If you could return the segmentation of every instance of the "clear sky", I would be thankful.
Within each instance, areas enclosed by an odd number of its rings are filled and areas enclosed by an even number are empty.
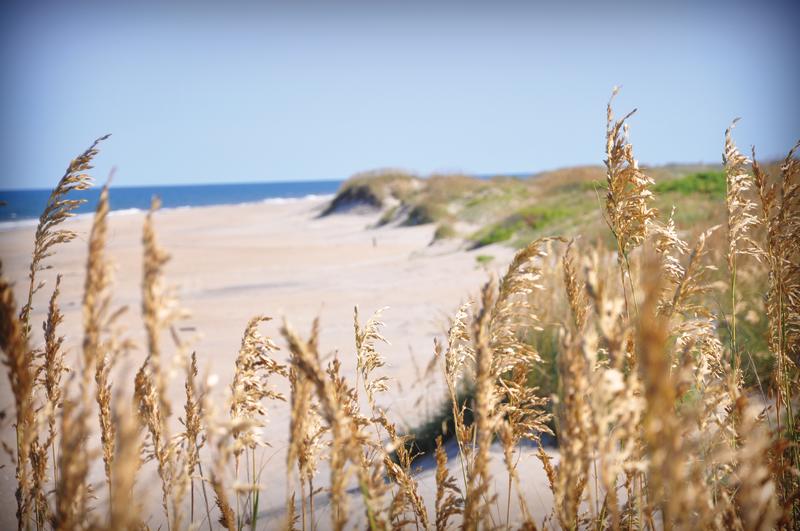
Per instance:
[[[744,149],[755,143],[763,158],[782,156],[800,136],[799,2],[459,2],[287,2],[283,4],[219,2],[150,3],[6,1],[0,9],[1,187],[50,187],[59,178],[69,160],[100,134],[113,133],[98,160],[96,176],[102,180],[112,164],[118,166],[117,185],[339,179],[375,167],[400,167],[422,173],[454,170],[480,174],[529,172],[573,165],[603,163],[605,103],[614,84],[622,85],[618,111],[640,108],[630,125],[637,156],[643,163],[719,161],[724,129],[733,117],[743,117],[735,136]]]

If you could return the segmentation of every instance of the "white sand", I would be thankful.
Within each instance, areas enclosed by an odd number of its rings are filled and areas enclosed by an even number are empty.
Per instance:
[[[418,376],[431,358],[433,339],[446,329],[447,321],[461,302],[475,294],[488,275],[476,262],[476,254],[496,255],[491,267],[499,272],[513,255],[509,249],[495,247],[467,252],[454,243],[429,246],[434,226],[368,228],[375,216],[340,215],[317,218],[324,199],[306,199],[280,203],[165,210],[155,216],[159,241],[173,256],[166,269],[168,282],[177,286],[181,303],[192,315],[179,324],[185,338],[198,334],[194,345],[202,372],[216,373],[223,384],[229,383],[242,332],[249,318],[260,313],[276,318],[261,329],[283,347],[277,328],[284,316],[305,335],[314,317],[321,316],[321,352],[338,350],[346,376],[354,379],[353,307],[358,304],[364,321],[374,310],[386,306],[384,334],[392,344],[379,347],[387,362],[385,373],[395,380],[381,403],[401,428],[416,424],[439,405],[442,395],[440,385],[419,383]],[[139,317],[142,213],[126,212],[111,213],[108,252],[117,266],[113,300],[130,308],[124,320],[129,336],[143,346],[143,331]],[[63,275],[61,305],[66,318],[62,329],[75,368],[81,336],[81,299],[90,217],[82,216],[67,224],[80,235],[74,242],[60,247],[49,263]],[[263,453],[271,457],[262,479],[264,522],[280,517],[284,498],[284,451],[288,426],[286,405],[270,407],[270,422],[264,436],[274,446]],[[18,302],[25,299],[34,226],[0,229],[0,253],[6,275],[13,279]],[[525,458],[520,469],[527,499],[540,522],[551,502],[537,460]],[[14,470],[5,456],[0,474],[0,527],[14,526]],[[128,359],[121,362],[115,381],[131,390],[134,371],[144,356],[141,347]],[[53,272],[46,272],[47,286],[37,295],[33,316],[36,341],[53,284]],[[431,504],[435,490],[432,471],[421,472],[422,488]],[[0,405],[10,413],[14,410],[6,378],[0,388]],[[156,478],[146,471],[138,486],[157,496]],[[499,506],[505,507],[506,475],[498,469]],[[182,380],[172,384],[177,413],[182,402]],[[13,447],[13,429],[7,420],[1,435]],[[165,351],[173,350],[168,336],[164,337]],[[157,508],[150,524],[162,521]],[[327,524],[324,508],[316,517]],[[324,471],[318,485],[328,483]],[[286,359],[285,350],[277,358]]]

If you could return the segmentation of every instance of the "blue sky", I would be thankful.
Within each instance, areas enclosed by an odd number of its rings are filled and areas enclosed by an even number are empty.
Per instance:
[[[639,107],[630,127],[637,157],[644,163],[719,161],[724,129],[735,116],[743,117],[735,136],[744,149],[755,143],[763,158],[782,156],[800,136],[800,79],[796,71],[800,37],[795,28],[800,9],[791,2],[683,2],[591,3],[481,2],[288,2],[282,7],[272,4],[137,3],[131,8],[115,2],[5,2],[0,13],[2,122],[0,188],[52,187],[70,160],[100,134],[113,133],[97,162],[96,175],[101,181],[112,165],[118,166],[117,185],[139,185],[177,183],[341,179],[364,169],[397,166],[418,172],[516,173],[603,162],[605,105],[613,85],[623,85],[617,104],[619,112]]]

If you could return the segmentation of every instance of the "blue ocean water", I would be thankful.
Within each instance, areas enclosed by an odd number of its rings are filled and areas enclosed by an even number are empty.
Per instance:
[[[158,196],[164,208],[201,206],[255,202],[276,198],[296,198],[308,196],[334,194],[343,181],[305,181],[301,182],[276,182],[162,186],[120,187],[110,186],[110,206],[112,210],[147,209],[153,196]],[[0,190],[0,222],[33,219],[38,218],[45,206],[51,190]],[[70,198],[87,200],[75,211],[79,213],[89,213],[94,211],[100,192],[100,186],[71,194]]]

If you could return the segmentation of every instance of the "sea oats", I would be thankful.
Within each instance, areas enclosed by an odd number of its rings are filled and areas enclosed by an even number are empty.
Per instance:
[[[295,493],[292,491],[289,501],[287,505],[287,512],[285,529],[292,531],[297,531],[297,524],[300,519],[300,515],[296,513],[295,505],[296,505],[295,497]]]
[[[454,434],[459,447],[459,463],[461,468],[464,490],[467,486],[467,468],[472,459],[470,443],[473,439],[474,425],[466,425],[465,416],[467,404],[459,400],[462,376],[466,367],[474,363],[475,357],[474,350],[468,328],[469,310],[472,302],[468,301],[460,306],[451,323],[448,333],[448,342],[446,350],[442,351],[440,344],[434,341],[435,353],[440,358],[443,368],[444,378],[447,386],[454,423]]]
[[[153,456],[156,461],[162,489],[162,505],[170,527],[170,522],[179,521],[179,516],[175,510],[180,504],[179,496],[173,496],[173,486],[178,485],[182,488],[186,481],[177,465],[176,447],[170,435],[168,420],[171,414],[171,406],[167,397],[167,372],[162,356],[161,333],[184,315],[178,304],[171,288],[165,285],[163,269],[170,257],[158,243],[154,223],[154,215],[161,203],[154,198],[145,219],[142,236],[143,252],[142,275],[142,301],[141,310],[146,336],[146,358],[136,375],[134,392],[142,422],[149,432]],[[170,500],[173,507],[172,515],[169,509]],[[177,490],[175,494],[180,494],[181,490]]]
[[[356,468],[356,474],[365,509],[366,517],[369,529],[373,530],[385,530],[390,528],[386,518],[392,519],[391,512],[385,511],[386,499],[390,484],[385,480],[386,472],[383,462],[379,459],[369,459],[363,451],[360,455],[360,462]]]
[[[6,366],[15,405],[16,453],[15,464],[17,515],[18,526],[20,530],[27,527],[30,513],[30,480],[28,466],[30,446],[35,437],[35,421],[33,399],[34,373],[30,361],[25,326],[16,314],[17,309],[11,286],[4,275],[0,265],[0,347],[3,353],[3,362]]]
[[[542,364],[542,359],[530,343],[530,334],[541,331],[540,321],[533,303],[542,291],[543,272],[539,262],[549,256],[545,246],[554,239],[540,239],[531,243],[516,254],[500,284],[499,293],[490,313],[489,330],[489,347],[492,352],[491,377],[496,387],[497,400],[502,402],[502,412],[512,431],[514,447],[523,437],[535,441],[541,433],[551,433],[546,423],[550,416],[543,411],[547,400],[537,395],[539,390],[529,384],[529,375],[536,364]]]
[[[107,485],[111,489],[111,472],[115,441],[115,428],[111,418],[111,384],[109,380],[109,373],[119,351],[128,347],[128,342],[122,339],[120,330],[111,331],[112,327],[124,308],[111,313],[111,266],[106,256],[107,221],[109,209],[109,182],[101,190],[90,234],[82,305],[84,334],[82,346],[82,362],[81,383],[82,405],[87,415],[91,407],[90,387],[93,376],[96,384],[95,399],[98,406],[98,415],[103,458]]]
[[[395,425],[389,421],[384,412],[380,411],[376,419],[376,423],[383,427],[389,436],[389,443],[394,451],[396,462],[391,457],[388,451],[384,450],[383,461],[388,475],[400,488],[403,492],[403,498],[408,504],[414,515],[414,522],[426,530],[429,525],[428,513],[423,500],[419,493],[418,484],[411,473],[411,464],[414,457],[410,452],[409,438],[399,436]]]
[[[443,531],[447,529],[448,522],[451,518],[459,516],[462,512],[463,501],[461,494],[454,477],[450,475],[447,465],[447,455],[442,443],[442,439],[439,435],[436,440],[436,477],[435,520],[435,524],[437,531]]]
[[[682,256],[688,253],[689,249],[688,245],[678,234],[674,219],[676,210],[676,206],[673,206],[666,224],[662,224],[657,222],[653,224],[652,229],[654,240],[654,245],[656,252],[660,255],[662,263],[662,269],[669,281],[670,285],[675,286],[679,285],[682,277],[685,275],[685,270],[681,263]],[[665,304],[662,302],[661,307]]]
[[[247,492],[252,509],[250,518],[254,521],[257,516],[257,497],[252,493],[256,490],[255,447],[269,445],[261,437],[259,431],[265,426],[267,410],[263,401],[267,399],[285,401],[285,397],[270,386],[269,379],[272,375],[288,376],[285,366],[277,363],[270,355],[279,348],[269,338],[261,335],[258,329],[259,324],[271,319],[264,316],[257,316],[250,319],[243,335],[240,348],[235,363],[235,370],[231,390],[230,418],[234,424],[247,425],[245,429],[233,430],[235,471],[237,482],[239,478],[241,454],[249,449],[251,453],[249,457],[253,468],[246,467],[247,483],[254,487],[237,491],[237,510],[239,506],[238,492]]]
[[[69,370],[65,367],[64,358],[65,353],[63,348],[64,336],[59,335],[59,328],[63,321],[63,317],[58,304],[62,275],[58,274],[56,278],[56,282],[48,307],[47,318],[43,326],[45,345],[42,357],[42,386],[45,392],[46,400],[46,410],[48,414],[48,435],[44,447],[52,447],[55,441],[56,433],[56,417],[62,401],[62,376]]]
[[[734,356],[739,354],[738,350],[736,330],[737,326],[737,288],[738,258],[747,256],[760,260],[762,255],[761,250],[752,238],[751,233],[753,229],[758,223],[758,219],[754,213],[755,203],[749,199],[748,193],[753,185],[753,178],[746,169],[749,159],[740,152],[733,141],[731,132],[738,120],[737,118],[726,131],[723,155],[723,160],[726,177],[726,198],[728,239],[727,262],[729,276],[731,303],[731,346]]]
[[[667,319],[656,314],[661,291],[657,275],[657,268],[651,264],[645,287],[646,291],[638,325],[637,344],[639,351],[639,370],[642,378],[646,405],[643,421],[644,440],[647,449],[648,483],[648,495],[654,508],[658,508],[666,525],[678,527],[703,528],[706,524],[696,509],[696,504],[702,504],[707,493],[704,482],[693,481],[693,468],[695,468],[693,439],[690,435],[691,416],[686,407],[679,416],[677,399],[680,388],[681,369],[672,370],[671,359],[666,350],[669,331]]]
[[[535,524],[531,517],[516,468],[516,463],[514,460],[514,452],[516,445],[514,434],[510,423],[506,422],[502,422],[498,430],[498,435],[503,448],[504,461],[509,477],[507,488],[506,522],[506,527],[511,527],[510,516],[510,511],[512,491],[516,489],[519,507],[522,513],[523,529],[536,529]]]
[[[585,290],[584,283],[579,280],[573,253],[575,246],[575,239],[569,241],[562,259],[563,275],[567,298],[570,308],[576,332],[580,332],[583,328],[586,322],[587,316],[587,295]]]
[[[509,266],[506,274],[501,280],[496,303],[489,310],[490,346],[495,353],[493,371],[497,374],[501,374],[513,368],[519,361],[534,362],[541,362],[537,352],[523,339],[526,334],[540,327],[539,318],[530,302],[533,292],[542,290],[542,272],[537,261],[546,256],[543,244],[548,240],[540,239],[531,243],[517,253]]]
[[[371,409],[375,409],[375,393],[388,391],[387,383],[388,379],[384,376],[371,378],[373,371],[385,366],[385,361],[376,350],[375,343],[380,342],[387,343],[386,339],[381,335],[380,329],[384,324],[380,321],[383,311],[388,308],[379,309],[369,318],[362,328],[359,322],[357,305],[354,309],[354,326],[356,346],[357,369],[360,373]]]
[[[767,460],[771,444],[769,433],[759,408],[749,404],[742,396],[737,402],[740,420],[738,430],[743,443],[737,450],[737,478],[739,482],[734,492],[743,526],[746,529],[763,530],[774,529],[781,515],[776,496],[776,486],[770,472]]]
[[[796,414],[796,385],[800,360],[800,246],[797,236],[800,231],[800,163],[795,155],[800,146],[799,141],[791,150],[781,165],[781,175],[777,183],[772,183],[770,177],[757,161],[753,150],[753,173],[761,204],[761,221],[766,230],[764,252],[769,269],[768,289],[764,299],[766,313],[769,319],[768,343],[775,359],[773,379],[777,391],[775,399],[778,431],[784,431],[787,439],[793,443],[781,451],[778,457],[782,476],[780,484],[781,496],[786,500],[796,500],[791,502],[793,517],[800,517],[800,501],[791,493],[800,491],[800,482],[795,474],[788,473],[788,468],[800,468],[800,453]]]
[[[259,324],[271,319],[265,316],[257,316],[250,319],[244,333],[236,360],[234,378],[231,386],[232,396],[230,411],[231,419],[235,421],[246,419],[252,421],[252,429],[233,435],[238,447],[234,453],[237,458],[246,449],[253,449],[257,446],[265,444],[256,428],[263,426],[267,411],[263,401],[267,399],[285,401],[285,397],[270,386],[269,377],[273,375],[288,376],[286,368],[272,359],[271,353],[279,349],[270,338],[262,336],[258,330]]]
[[[44,348],[39,354],[42,363],[37,367],[35,384],[44,394],[44,405],[37,413],[37,424],[47,424],[47,434],[43,442],[39,441],[38,435],[32,440],[30,455],[32,474],[32,486],[31,493],[35,506],[36,523],[39,528],[43,527],[50,511],[45,490],[47,478],[48,454],[53,453],[52,466],[56,477],[57,467],[55,447],[57,414],[61,404],[62,393],[61,382],[63,374],[66,370],[64,366],[63,336],[58,336],[58,328],[63,319],[57,301],[59,296],[62,276],[58,274],[48,307],[47,318],[43,324]]]
[[[115,426],[115,439],[114,456],[111,460],[111,484],[109,529],[121,530],[138,529],[144,525],[140,517],[142,504],[134,495],[134,489],[141,458],[141,434],[132,404],[128,405],[119,396],[114,399],[115,405],[113,419]]]
[[[65,398],[63,404],[61,419],[61,435],[59,443],[59,473],[55,488],[55,510],[52,523],[54,530],[69,530],[79,528],[88,517],[88,502],[91,494],[89,489],[88,478],[90,461],[85,446],[88,435],[86,420],[82,418],[84,414],[78,402]]]
[[[496,406],[498,399],[495,389],[493,366],[493,351],[489,343],[489,326],[491,311],[495,303],[495,283],[493,278],[483,286],[481,305],[473,320],[472,333],[475,346],[475,378],[476,382],[474,407],[475,423],[475,455],[468,472],[468,480],[465,494],[464,525],[465,529],[476,529],[488,519],[490,508],[493,498],[490,494],[489,449],[498,421]]]
[[[287,499],[287,504],[294,504],[293,469],[296,463],[300,483],[301,499],[301,512],[300,516],[302,529],[306,529],[306,504],[305,487],[308,486],[308,518],[313,529],[314,495],[313,481],[319,460],[325,447],[323,436],[326,431],[318,411],[320,405],[313,399],[313,385],[303,372],[298,370],[295,365],[296,351],[292,349],[288,375],[291,389],[290,402],[290,435],[286,461],[287,471],[287,493],[292,491],[292,500]],[[319,330],[319,319],[315,319],[309,339],[306,343],[306,349],[317,356],[317,341]]]
[[[202,406],[203,397],[198,398],[196,381],[198,373],[196,352],[192,352],[190,362],[186,368],[186,376],[184,386],[185,394],[184,417],[182,421],[185,430],[178,436],[179,441],[182,441],[185,446],[184,454],[185,476],[189,478],[190,486],[190,520],[194,521],[194,475],[199,463],[199,454],[202,443],[201,435],[202,431],[202,419],[203,415]],[[205,487],[203,483],[202,487],[205,495]]]
[[[756,206],[754,202],[749,199],[748,194],[754,184],[752,175],[748,172],[746,167],[750,160],[739,151],[732,138],[732,130],[738,122],[737,118],[726,131],[723,158],[727,184],[726,197],[728,232],[728,251],[727,256],[729,271],[734,272],[736,268],[736,259],[740,256],[747,256],[760,257],[760,250],[750,235],[751,229],[757,225],[758,220],[754,212]]]
[[[561,390],[558,401],[555,405],[561,459],[558,465],[549,475],[552,482],[556,516],[562,528],[573,528],[579,524],[579,509],[588,477],[591,455],[589,451],[589,440],[591,429],[591,411],[585,398],[589,392],[589,368],[578,340],[573,340],[559,353],[558,364]],[[549,459],[543,451],[538,454],[546,469],[549,465]]]
[[[26,336],[30,333],[30,316],[33,306],[33,297],[44,285],[36,280],[37,273],[50,268],[45,262],[54,252],[54,246],[73,240],[76,236],[75,231],[56,228],[67,219],[75,215],[73,211],[86,200],[67,198],[73,192],[89,189],[93,180],[87,173],[91,168],[92,159],[97,155],[99,143],[111,135],[105,135],[95,140],[87,150],[71,161],[65,173],[49,196],[46,206],[39,219],[34,238],[34,249],[28,275],[29,281],[27,301],[20,312],[20,316]]]
[[[637,111],[635,109],[619,120],[615,121],[611,103],[619,90],[615,87],[607,107],[606,152],[605,160],[607,188],[605,210],[606,220],[616,240],[618,251],[618,259],[622,268],[632,250],[642,244],[648,233],[649,226],[658,213],[650,206],[653,200],[653,195],[649,188],[655,182],[642,171],[633,155],[633,147],[628,141],[628,127],[626,121]],[[630,268],[625,265],[625,274],[630,275]]]
[[[220,512],[220,516],[218,521],[221,526],[229,531],[236,531],[237,529],[235,516],[233,510],[228,501],[223,485],[218,477],[212,474],[211,483],[215,496],[215,501]]]
[[[317,351],[309,351],[307,344],[301,340],[288,324],[284,323],[281,329],[282,334],[289,344],[289,348],[293,355],[293,364],[313,385],[321,406],[322,413],[331,430],[330,471],[331,476],[330,481],[332,511],[331,512],[331,528],[339,531],[344,528],[347,522],[347,499],[345,490],[348,477],[347,462],[353,455],[350,423],[352,419],[345,412],[335,390],[335,383],[322,371]]]
[[[57,228],[60,224],[74,215],[73,211],[85,201],[66,198],[71,192],[88,189],[91,184],[91,177],[85,172],[91,169],[90,162],[97,153],[97,144],[108,137],[107,135],[98,139],[83,153],[71,162],[63,176],[49,197],[44,210],[40,216],[34,238],[34,248],[28,274],[29,283],[26,302],[20,310],[19,317],[23,335],[28,339],[31,330],[30,319],[34,296],[45,284],[37,279],[37,274],[52,267],[45,262],[53,255],[55,246],[71,241],[77,234],[70,230]],[[37,463],[32,463],[38,472],[34,484],[36,492],[37,522],[41,525],[44,512],[41,479],[46,467],[46,457],[47,445],[41,445],[38,439],[38,430],[34,425],[33,416],[34,399],[33,394],[36,383],[35,374],[30,384],[20,389],[30,396],[20,397],[31,410],[30,417],[26,423],[17,423],[17,453],[19,459],[32,457]],[[17,464],[18,474],[22,473],[22,478],[18,478],[18,485],[26,491],[24,495],[18,492],[18,510],[27,514],[29,507],[28,499],[20,500],[19,495],[27,499],[27,471],[18,468],[26,469],[27,463]],[[24,519],[22,513],[18,517],[18,524],[22,527]],[[32,354],[26,353],[30,358],[29,362],[33,363]],[[25,436],[20,439],[20,429]],[[19,446],[24,442],[25,450]],[[30,450],[30,445],[34,446],[32,454]],[[19,484],[19,479],[25,480]]]

